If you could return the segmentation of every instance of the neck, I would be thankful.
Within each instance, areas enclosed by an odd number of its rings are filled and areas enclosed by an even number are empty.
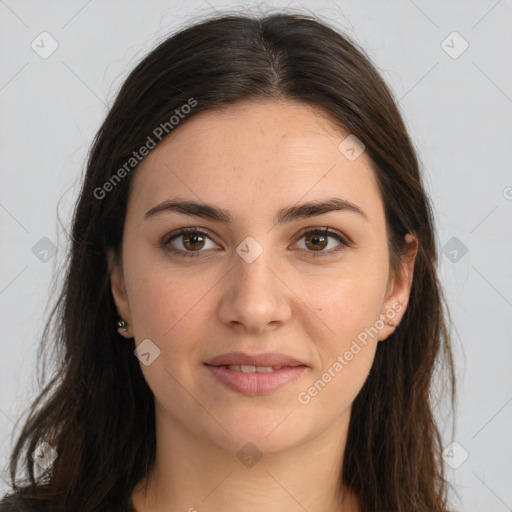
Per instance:
[[[310,440],[285,451],[260,454],[255,442],[235,451],[225,450],[166,419],[157,413],[156,429],[157,449],[155,463],[147,477],[139,482],[133,491],[132,500],[137,512],[179,510],[191,512],[215,511],[232,512],[243,510],[247,512],[260,512],[272,510],[286,510],[292,512],[360,512],[357,496],[341,485],[342,465],[348,422],[348,418],[341,424],[335,421],[321,436],[316,435]]]

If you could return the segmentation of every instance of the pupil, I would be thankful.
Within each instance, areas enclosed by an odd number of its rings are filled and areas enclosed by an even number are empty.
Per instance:
[[[317,246],[313,248],[316,250],[321,249],[326,246],[325,245],[325,237],[322,235],[318,235],[314,234],[316,235],[312,235],[309,237],[309,241],[315,246]],[[319,244],[321,245],[319,248]]]
[[[201,243],[202,239],[201,241],[202,236],[200,235],[189,234],[184,236],[184,243],[186,248],[190,248],[189,245],[193,246]],[[202,247],[191,247],[196,249]]]

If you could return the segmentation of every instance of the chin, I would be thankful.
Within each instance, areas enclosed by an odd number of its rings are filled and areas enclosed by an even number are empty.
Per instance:
[[[313,437],[316,430],[322,431],[320,424],[315,428],[299,417],[298,411],[291,412],[292,408],[267,409],[261,408],[255,410],[253,405],[245,408],[239,407],[231,414],[223,414],[221,423],[224,428],[218,428],[212,429],[212,424],[208,424],[208,436],[213,444],[217,445],[220,449],[236,454],[248,444],[254,445],[259,451],[265,454],[277,454],[305,443]],[[298,415],[294,422],[291,416]]]

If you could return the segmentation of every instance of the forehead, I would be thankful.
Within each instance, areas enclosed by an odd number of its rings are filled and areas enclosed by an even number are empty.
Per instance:
[[[229,209],[274,214],[276,207],[300,201],[309,201],[336,195],[365,206],[366,211],[379,215],[382,206],[371,163],[364,152],[356,160],[350,161],[339,148],[340,143],[350,134],[336,125],[325,112],[313,106],[289,100],[267,102],[242,102],[219,109],[201,112],[174,129],[140,164],[135,174],[129,209],[147,210],[171,196],[178,196],[220,205]]]

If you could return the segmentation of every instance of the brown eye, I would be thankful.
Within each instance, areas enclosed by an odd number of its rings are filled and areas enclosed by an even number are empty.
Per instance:
[[[305,255],[314,257],[323,256],[327,257],[334,256],[344,249],[353,245],[339,232],[332,231],[328,228],[316,228],[302,233],[300,240],[295,246],[305,251]]]
[[[198,250],[202,249],[205,243],[205,239],[202,235],[198,234],[191,234],[187,233],[187,234],[182,235],[182,243],[185,249],[192,251]]]
[[[305,236],[305,243],[308,248],[316,251],[324,249],[328,244],[328,237],[321,234],[314,233],[310,233]]]
[[[179,256],[192,257],[196,257],[200,256],[208,249],[218,248],[218,246],[205,231],[194,228],[185,228],[167,236],[162,240],[161,245],[165,250]]]

